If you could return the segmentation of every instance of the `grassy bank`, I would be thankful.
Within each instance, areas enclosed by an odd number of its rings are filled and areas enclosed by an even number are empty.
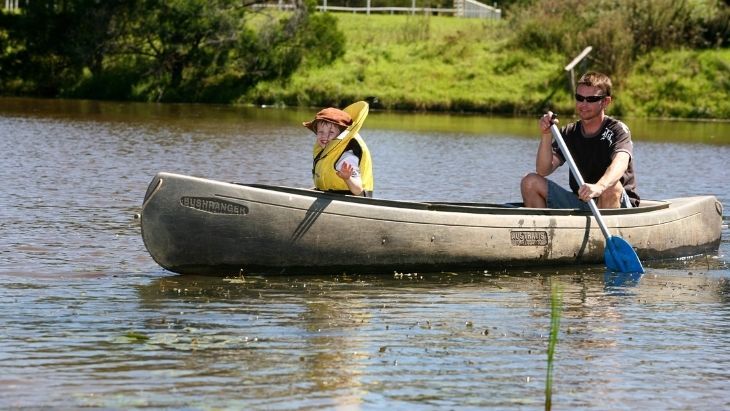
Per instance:
[[[625,110],[638,117],[670,117],[730,119],[730,54],[730,49],[700,51],[684,50],[665,53],[655,52],[643,57],[633,68],[624,85],[620,98],[625,100]]]
[[[336,13],[338,23],[346,38],[346,52],[330,66],[304,65],[286,82],[276,81],[260,83],[239,102],[244,103],[311,106],[344,105],[354,100],[371,99],[377,109],[525,114],[537,113],[547,105],[561,112],[572,112],[573,105],[564,66],[575,56],[561,53],[528,51],[512,46],[510,28],[505,21],[491,21],[440,16],[371,15]],[[641,57],[615,91],[617,98],[612,113],[627,116],[661,117],[730,118],[730,50],[656,52]],[[585,68],[591,69],[591,61],[600,61],[602,56],[591,55]]]

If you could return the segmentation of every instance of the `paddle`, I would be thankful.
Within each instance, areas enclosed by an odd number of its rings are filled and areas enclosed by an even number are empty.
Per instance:
[[[591,210],[606,240],[604,255],[605,263],[609,270],[625,273],[644,273],[643,267],[635,251],[627,241],[620,237],[610,235],[597,206],[594,200],[591,198],[588,203]],[[583,179],[571,154],[566,145],[558,128],[554,121],[557,115],[553,115],[553,120],[550,129],[553,137],[558,144],[572,172],[578,183],[579,187],[585,184]]]

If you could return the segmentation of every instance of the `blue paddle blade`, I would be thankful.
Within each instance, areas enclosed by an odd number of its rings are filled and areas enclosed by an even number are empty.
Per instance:
[[[604,254],[605,263],[608,269],[613,271],[625,273],[645,273],[644,269],[635,251],[630,244],[620,237],[610,236],[607,239]]]

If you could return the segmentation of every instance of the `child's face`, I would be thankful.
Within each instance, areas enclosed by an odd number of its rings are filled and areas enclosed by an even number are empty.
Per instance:
[[[335,125],[331,123],[324,121],[318,121],[317,126],[317,142],[323,149],[327,144],[329,142],[340,134],[340,129]]]

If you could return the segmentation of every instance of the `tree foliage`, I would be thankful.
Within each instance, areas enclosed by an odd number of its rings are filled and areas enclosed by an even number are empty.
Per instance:
[[[0,41],[3,46],[0,56],[0,91],[7,93],[157,101],[231,102],[261,80],[289,77],[303,61],[306,53],[316,56],[318,64],[327,64],[341,55],[344,49],[344,36],[338,29],[335,20],[325,14],[312,14],[313,4],[297,0],[291,12],[273,11],[266,16],[259,4],[230,0],[34,0],[24,5],[19,13],[5,11],[0,17]]]

